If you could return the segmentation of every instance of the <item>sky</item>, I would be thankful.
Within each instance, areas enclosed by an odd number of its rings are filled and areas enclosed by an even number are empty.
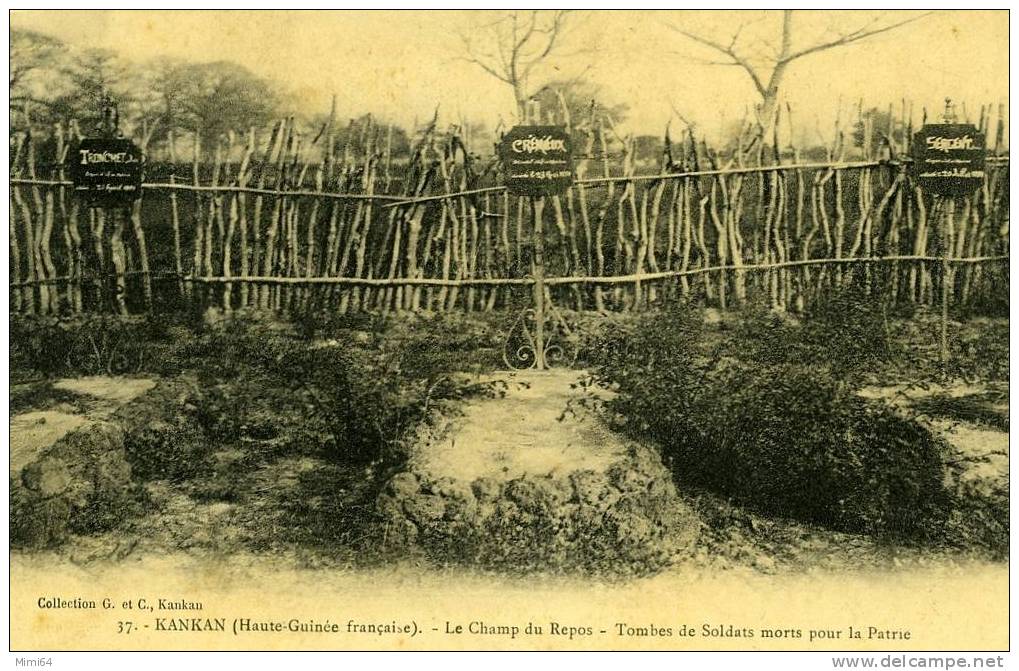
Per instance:
[[[511,89],[465,59],[459,32],[481,35],[489,14],[462,10],[292,11],[13,10],[10,26],[46,32],[74,46],[112,49],[135,61],[167,55],[199,61],[232,60],[285,84],[305,108],[326,113],[335,93],[341,118],[369,112],[404,126],[430,118],[436,106],[449,122],[464,118],[491,128],[514,113]],[[719,57],[676,32],[676,27],[726,43],[741,24],[739,48],[761,51],[774,42],[781,20],[780,11],[617,11],[577,12],[568,18],[572,28],[564,47],[569,53],[538,75],[569,78],[581,74],[601,87],[608,103],[626,102],[631,110],[625,130],[660,135],[676,110],[710,137],[740,119],[756,100],[751,80],[737,67],[706,64]],[[783,86],[800,132],[829,133],[841,104],[844,120],[859,102],[884,109],[905,99],[913,102],[917,119],[924,105],[939,116],[947,95],[969,107],[1008,102],[1008,12],[946,10],[850,46],[819,53],[792,64]],[[793,46],[804,47],[875,21],[886,23],[910,18],[920,12],[828,11],[796,11],[793,21]]]

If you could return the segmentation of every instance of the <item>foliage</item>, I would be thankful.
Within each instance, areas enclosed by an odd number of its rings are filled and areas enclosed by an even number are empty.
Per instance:
[[[886,146],[891,142],[891,146],[899,146],[906,134],[907,129],[905,124],[888,111],[879,109],[874,106],[863,112],[859,120],[854,123],[852,132],[853,146],[861,149],[866,143],[875,148]],[[870,138],[866,138],[865,128],[869,125],[870,129]]]
[[[32,371],[47,377],[62,375],[108,375],[137,373],[147,368],[159,358],[158,349],[168,343],[170,323],[163,316],[156,314],[138,318],[126,318],[102,314],[85,314],[68,317],[23,315],[12,319],[10,325],[10,353],[12,369],[28,374]]]
[[[887,405],[859,397],[840,377],[838,364],[827,368],[786,360],[805,344],[800,341],[771,360],[767,348],[747,351],[743,360],[732,355],[730,340],[706,352],[701,339],[702,319],[696,310],[680,310],[666,316],[654,315],[638,321],[634,326],[603,337],[594,344],[591,367],[595,380],[619,392],[608,404],[623,429],[637,438],[657,442],[681,479],[765,512],[820,523],[838,530],[889,533],[904,537],[935,533],[945,513],[946,501],[942,486],[941,441],[917,421],[900,415]]]
[[[243,66],[229,61],[218,61],[209,63],[180,63],[164,67],[154,80],[163,99],[164,106],[158,119],[164,138],[167,130],[178,129],[200,133],[204,144],[210,145],[230,132],[243,133],[252,126],[262,127],[275,117],[280,107],[279,99],[270,81],[256,75]]]
[[[125,520],[141,512],[147,502],[145,490],[133,482],[123,491],[114,491],[106,488],[98,489],[83,507],[71,509],[68,521],[68,529],[77,534],[94,534],[112,529]]]
[[[949,354],[947,363],[940,362],[940,339],[941,325],[940,316],[929,312],[917,311],[909,319],[898,321],[890,328],[894,340],[906,344],[901,353],[888,367],[891,373],[920,387],[926,387],[931,381],[1004,382],[1009,381],[1009,320],[974,318],[963,322],[949,321],[947,337]]]
[[[10,72],[9,102],[11,108],[31,106],[42,97],[49,82],[47,74],[53,70],[54,66],[64,55],[64,46],[59,40],[35,31],[12,28],[10,32],[9,54]]]
[[[206,393],[201,410],[203,422],[213,439],[279,441],[301,451],[323,453],[341,461],[398,463],[403,457],[403,440],[439,403],[483,390],[483,386],[449,375],[439,363],[423,362],[417,351],[383,337],[384,321],[361,323],[371,331],[338,330],[332,340],[305,339],[273,322],[241,318],[229,319],[205,331],[187,345],[180,357],[195,363]]]
[[[119,114],[120,130],[146,146],[152,141],[165,142],[171,132],[200,132],[206,146],[212,145],[231,132],[242,133],[252,126],[262,127],[280,113],[282,102],[278,86],[237,63],[226,61],[199,63],[163,58],[142,62],[134,62],[113,51],[100,49],[75,49],[50,36],[26,30],[12,30],[11,69],[11,107],[21,113],[12,129],[32,131],[75,120],[84,134],[89,135],[100,125],[105,96],[109,95]]]
[[[72,54],[58,70],[63,85],[48,104],[48,115],[53,122],[76,119],[82,132],[88,136],[102,127],[104,98],[107,94],[117,103],[118,111],[126,111],[134,101],[135,93],[129,86],[128,64],[114,52],[101,49],[88,49]]]
[[[167,479],[175,481],[182,481],[208,469],[212,445],[194,419],[183,413],[166,422],[158,422],[130,433],[125,440],[125,449],[134,475],[143,479]]]
[[[760,305],[750,306],[741,313],[730,337],[727,351],[743,360],[763,365],[798,364],[824,369],[836,378],[844,380],[848,384],[858,384],[870,373],[906,356],[907,352],[892,336],[886,313],[881,305],[850,287],[820,296],[798,320],[776,313]]]
[[[952,492],[952,511],[946,526],[945,541],[947,545],[964,548],[981,548],[989,552],[992,558],[998,561],[1007,561],[1009,556],[1010,534],[1009,512],[1010,508],[1009,483],[1006,469],[1000,469],[1001,474],[997,479],[981,478],[966,479],[953,477],[957,483]],[[991,454],[969,460],[986,463],[992,458]],[[954,470],[964,464],[952,465]],[[1000,458],[1007,459],[1007,455],[1000,455]]]
[[[966,379],[984,379],[1008,382],[1009,376],[1009,326],[1007,321],[977,322],[969,324],[969,328],[960,327],[953,341],[953,349],[949,364],[949,374]]]
[[[354,156],[364,156],[370,153],[384,151],[388,142],[390,154],[394,156],[409,155],[411,150],[411,139],[404,129],[378,121],[368,114],[350,120],[346,125],[341,125],[334,130],[333,139],[338,156],[348,151]],[[314,132],[318,133],[324,126],[328,119],[324,116],[318,116],[315,120]]]
[[[1004,404],[1007,409],[1007,393],[992,390],[988,392],[955,396],[943,392],[918,400],[915,405],[918,411],[927,415],[959,421],[1008,433],[1009,428],[1008,413],[995,405]]]
[[[143,373],[173,375],[189,370],[200,378],[204,391],[193,403],[197,418],[212,440],[274,440],[352,461],[400,460],[402,439],[441,402],[491,390],[490,386],[462,373],[478,374],[495,366],[498,330],[484,325],[469,325],[464,317],[444,314],[420,318],[413,324],[374,315],[308,317],[294,326],[256,316],[228,317],[188,326],[188,317],[155,314],[143,318],[92,315],[69,318],[27,316],[11,320],[11,368],[21,377]],[[182,465],[200,453],[198,437],[185,426],[140,437],[138,452],[180,452]]]
[[[581,78],[570,80],[554,80],[542,87],[532,98],[537,101],[543,114],[552,115],[556,122],[565,125],[567,121],[566,114],[568,114],[570,125],[576,129],[590,129],[600,123],[607,123],[611,126],[623,123],[628,116],[629,106],[625,103],[614,103],[607,98],[601,86],[589,80]],[[574,146],[574,153],[579,153],[583,146]]]
[[[319,312],[300,316],[295,324],[302,338],[335,341],[346,339],[386,350],[399,360],[399,367],[410,375],[430,379],[455,373],[471,373],[478,374],[496,369],[502,365],[499,352],[502,345],[502,337],[509,325],[506,316],[498,313],[467,315],[455,312],[439,312],[428,314],[405,314],[393,315],[366,313],[339,314]]]
[[[12,416],[19,413],[31,411],[45,410],[60,405],[82,408],[87,408],[87,400],[80,395],[70,391],[55,388],[47,381],[38,380],[27,382],[19,382],[16,378],[12,378],[9,393],[9,414]],[[15,373],[20,371],[11,371]]]

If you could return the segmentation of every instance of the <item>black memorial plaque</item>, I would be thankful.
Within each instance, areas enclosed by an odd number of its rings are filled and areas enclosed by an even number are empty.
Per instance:
[[[959,197],[968,195],[981,186],[984,180],[986,151],[985,136],[970,124],[927,124],[915,135],[913,148],[914,174],[921,188],[931,193],[944,196]]]
[[[563,194],[573,184],[573,169],[570,137],[564,128],[556,126],[517,126],[505,134],[499,147],[499,156],[503,166],[506,187],[511,194],[537,196]]]
[[[130,140],[121,138],[85,138],[68,154],[69,170],[75,193],[91,207],[116,207],[127,206],[140,197],[143,177],[144,156],[141,150]]]

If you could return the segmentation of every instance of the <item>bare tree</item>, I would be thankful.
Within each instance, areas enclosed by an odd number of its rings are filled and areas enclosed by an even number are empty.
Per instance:
[[[518,115],[521,120],[526,119],[527,103],[532,91],[532,80],[536,67],[554,56],[563,56],[562,48],[569,15],[568,10],[531,10],[526,12],[514,11],[503,13],[493,20],[470,26],[460,34],[465,54],[464,60],[477,65],[490,75],[512,87]]]
[[[916,14],[901,20],[889,21],[882,15],[878,15],[854,28],[834,27],[829,29],[829,35],[807,45],[795,44],[793,10],[783,10],[780,30],[773,39],[746,44],[744,29],[754,21],[748,20],[740,22],[727,41],[722,41],[682,29],[674,25],[668,26],[689,39],[722,56],[724,60],[709,60],[704,62],[714,65],[738,67],[750,78],[760,98],[757,110],[758,121],[762,132],[768,132],[774,124],[778,108],[781,85],[791,65],[798,60],[817,53],[854,44],[920,20],[931,13]]]

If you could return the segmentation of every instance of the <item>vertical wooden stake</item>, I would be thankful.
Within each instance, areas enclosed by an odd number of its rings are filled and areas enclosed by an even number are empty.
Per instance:
[[[15,209],[12,201],[10,205],[9,224],[9,236],[11,272],[11,277],[14,283],[21,283],[23,279],[21,265],[21,255],[15,223],[15,217],[14,215]],[[15,312],[21,312],[23,301],[23,287],[10,292],[11,306]]]
[[[153,293],[152,282],[148,257],[146,240],[141,218],[141,200],[139,199],[134,201],[131,207],[131,211],[130,218],[139,252],[139,257],[141,273],[143,282],[143,293],[145,305],[147,309],[151,310],[153,301]]]
[[[948,310],[950,286],[950,271],[949,266],[952,250],[952,235],[955,205],[955,197],[949,197],[944,200],[945,211],[943,232],[942,295],[941,333],[940,342],[941,363],[946,364],[949,358],[948,345]]]
[[[545,293],[544,270],[543,210],[545,202],[543,197],[532,198],[534,221],[534,247],[533,262],[535,318],[536,327],[535,338],[535,365],[538,370],[544,370],[546,366],[544,354],[545,343],[544,326],[544,307]]]
[[[171,186],[170,192],[171,218],[173,233],[174,258],[175,270],[177,276],[178,294],[181,299],[191,294],[191,283],[185,285],[181,246],[181,238],[179,214],[176,191],[173,187],[175,184],[175,175],[171,174],[169,178]],[[175,168],[177,163],[171,156],[171,165]]]
[[[126,213],[114,207],[106,208],[107,215],[112,225],[112,230],[110,240],[111,259],[114,271],[114,277],[113,306],[120,315],[127,315],[128,311],[126,306],[127,282],[126,250],[123,240]]]

